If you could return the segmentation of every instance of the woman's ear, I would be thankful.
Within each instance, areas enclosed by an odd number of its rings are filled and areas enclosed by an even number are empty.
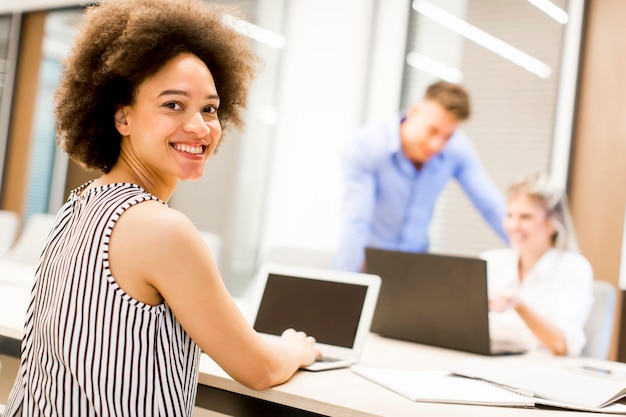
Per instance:
[[[129,132],[129,128],[126,115],[127,117],[126,107],[120,107],[116,112],[114,116],[115,126],[119,133],[123,136],[128,136]]]

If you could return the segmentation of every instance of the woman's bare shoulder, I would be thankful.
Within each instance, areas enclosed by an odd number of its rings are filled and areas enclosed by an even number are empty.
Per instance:
[[[195,230],[194,225],[186,215],[157,201],[147,201],[136,205],[126,210],[119,220],[114,229],[114,233],[124,234],[125,237],[134,240],[136,239],[142,241],[146,244],[150,244],[155,238],[167,238],[168,241],[182,237]]]
[[[182,213],[155,201],[146,201],[130,208],[124,212],[113,229],[110,245],[110,265],[115,279],[125,291],[141,301],[153,304],[160,302],[173,276],[179,276],[178,272],[186,269],[190,272],[181,276],[190,278],[194,275],[206,275],[212,264],[208,248],[190,220]]]

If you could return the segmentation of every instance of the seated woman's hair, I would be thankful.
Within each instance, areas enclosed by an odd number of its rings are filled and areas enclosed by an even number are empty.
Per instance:
[[[556,232],[552,237],[552,246],[559,249],[564,249],[578,251],[578,246],[568,206],[566,193],[562,188],[554,184],[547,175],[540,173],[533,173],[518,178],[510,184],[507,190],[507,198],[508,200],[521,195],[525,195],[541,203],[545,208],[547,217],[555,227]]]
[[[234,9],[197,0],[102,0],[100,4],[88,8],[82,19],[80,32],[69,55],[64,63],[65,69],[55,97],[55,113],[57,124],[57,142],[77,162],[84,167],[108,172],[117,161],[120,151],[121,136],[114,124],[114,114],[121,107],[133,104],[139,86],[148,78],[156,73],[171,59],[182,53],[192,53],[205,63],[211,72],[220,97],[219,119],[224,130],[242,125],[242,113],[246,106],[248,90],[254,77],[258,59],[251,46],[249,39],[235,30]]]

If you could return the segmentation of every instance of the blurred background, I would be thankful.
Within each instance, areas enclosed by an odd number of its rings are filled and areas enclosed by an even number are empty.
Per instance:
[[[180,184],[169,205],[187,214],[201,231],[207,232],[218,249],[214,253],[227,286],[234,295],[242,294],[258,267],[265,259],[284,260],[321,266],[329,265],[339,234],[342,185],[339,157],[343,143],[364,123],[394,117],[421,96],[426,86],[440,78],[464,84],[471,94],[474,115],[462,127],[474,143],[491,177],[502,191],[517,174],[546,170],[568,190],[582,253],[591,261],[597,278],[619,285],[622,273],[626,184],[626,52],[626,38],[620,16],[626,15],[626,2],[615,0],[590,1],[578,0],[227,0],[242,10],[240,29],[250,37],[263,61],[251,93],[244,130],[228,133],[201,180]],[[20,214],[23,225],[35,213],[55,213],[73,189],[99,173],[85,172],[56,148],[52,100],[62,69],[62,59],[68,52],[85,4],[71,0],[0,1],[0,207]],[[433,252],[472,256],[502,244],[482,220],[455,183],[451,183],[440,200],[430,232]]]

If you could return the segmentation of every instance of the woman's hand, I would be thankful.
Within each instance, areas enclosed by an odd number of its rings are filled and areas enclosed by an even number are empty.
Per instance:
[[[503,312],[508,310],[512,308],[516,308],[521,302],[518,292],[513,290],[508,291],[503,291],[493,295],[489,299],[489,310],[496,312]]]
[[[316,339],[311,336],[307,336],[306,333],[289,328],[282,333],[279,343],[291,351],[298,352],[301,358],[301,367],[308,365],[315,361],[322,354],[319,348],[316,344]]]

